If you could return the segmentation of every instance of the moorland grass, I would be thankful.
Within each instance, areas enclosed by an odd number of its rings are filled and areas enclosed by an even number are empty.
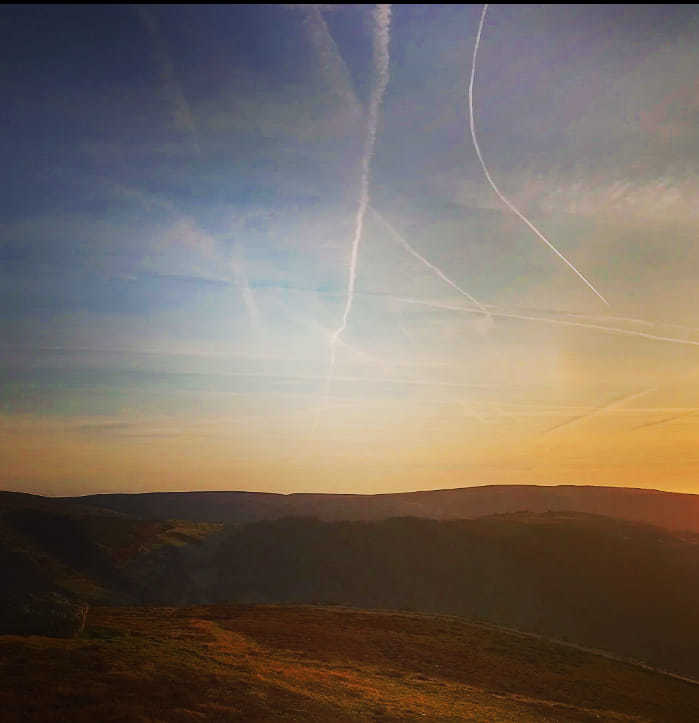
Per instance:
[[[84,634],[76,639],[0,636],[0,708],[6,721],[161,721],[286,720],[428,720],[551,721],[619,720],[699,721],[699,686],[552,642],[449,617],[316,606],[258,606],[220,605],[184,608],[123,607],[91,609]]]

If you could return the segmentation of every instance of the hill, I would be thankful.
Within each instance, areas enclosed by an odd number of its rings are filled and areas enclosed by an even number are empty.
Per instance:
[[[188,519],[193,521],[230,523],[255,521],[294,516],[309,516],[328,521],[351,520],[378,520],[393,517],[410,516],[440,519],[473,518],[488,515],[524,511],[537,512],[570,511],[601,515],[656,525],[669,529],[699,532],[699,495],[664,492],[656,490],[610,487],[573,486],[497,485],[405,493],[369,495],[321,494],[279,494],[248,492],[183,492],[128,494],[105,494],[63,499],[72,503],[101,507],[147,519]]]
[[[293,518],[227,526],[185,521],[146,521],[58,501],[0,496],[0,560],[7,585],[0,587],[0,605],[17,606],[28,595],[53,593],[91,604],[129,604],[179,605],[227,602],[264,603],[332,603],[367,608],[405,609],[475,618],[604,650],[699,678],[699,536],[593,515],[561,513],[499,515],[471,520],[442,520],[398,518],[368,522],[325,522],[310,518]]]
[[[541,639],[447,617],[322,607],[218,606],[185,608],[96,608],[90,611],[83,636],[69,640],[38,637],[0,636],[0,704],[4,721],[114,721],[289,720],[318,721],[381,720],[596,721],[694,721],[699,719],[699,685]]]
[[[614,652],[699,677],[699,537],[680,536],[652,527],[595,516],[551,513],[540,515],[526,513],[467,520],[441,521],[399,517],[385,521],[328,523],[309,519],[291,519],[248,524],[227,532],[210,563],[217,576],[208,594],[211,599],[253,602],[328,602],[375,608],[398,608],[474,617]]]
[[[6,583],[0,587],[0,608],[26,596],[58,593],[93,604],[109,602],[119,604],[139,600],[142,587],[158,587],[175,602],[187,594],[187,582],[182,577],[184,566],[177,555],[181,551],[198,549],[202,541],[220,531],[221,525],[183,521],[144,521],[108,510],[30,495],[0,492],[0,568]]]

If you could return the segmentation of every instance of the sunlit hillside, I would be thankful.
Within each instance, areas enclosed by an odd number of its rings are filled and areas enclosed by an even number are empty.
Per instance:
[[[399,613],[357,611],[340,608],[267,606],[262,607],[216,606],[191,608],[95,608],[90,612],[85,633],[76,639],[0,636],[0,704],[3,721],[174,721],[279,720],[318,721],[383,720],[574,721],[695,721],[699,715],[699,685],[540,639],[452,618]]]

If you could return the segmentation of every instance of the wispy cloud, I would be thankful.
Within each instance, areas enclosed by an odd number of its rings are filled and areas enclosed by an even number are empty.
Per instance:
[[[361,105],[356,94],[349,70],[326,23],[322,11],[324,6],[316,5],[302,5],[297,7],[305,13],[305,26],[307,30],[309,39],[317,53],[319,67],[327,81],[328,90],[336,95],[353,117],[358,118],[362,113]]]
[[[193,150],[197,155],[201,155],[198,130],[189,104],[176,74],[172,60],[162,33],[156,12],[144,6],[134,6],[134,10],[150,35],[153,48],[153,55],[163,87],[164,94],[172,109],[173,122],[176,128],[189,134]]]

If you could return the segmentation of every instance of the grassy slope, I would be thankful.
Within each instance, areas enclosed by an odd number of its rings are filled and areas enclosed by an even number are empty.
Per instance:
[[[0,708],[3,720],[124,721],[268,720],[277,718],[320,721],[364,719],[530,721],[632,720],[685,721],[699,720],[699,686],[557,644],[447,617],[303,606],[212,606],[189,608],[96,608],[91,611],[85,635],[78,639],[0,636]]]

